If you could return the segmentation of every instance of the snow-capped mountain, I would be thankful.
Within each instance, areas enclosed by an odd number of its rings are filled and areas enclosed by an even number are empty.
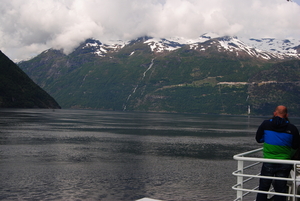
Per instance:
[[[123,48],[129,42],[115,41],[110,44],[104,44],[99,41],[95,39],[87,39],[82,49],[86,49],[89,48],[93,50],[93,53],[101,57],[105,57],[105,55],[109,52],[114,51],[118,51],[118,50]]]
[[[283,40],[279,40],[274,38],[265,38],[259,39],[249,38],[251,39],[226,36],[221,37],[215,34],[205,34],[195,39],[188,39],[180,37],[166,38],[156,38],[148,37],[140,38],[143,42],[143,43],[148,45],[152,52],[156,53],[160,53],[174,51],[188,45],[190,49],[201,51],[205,51],[211,48],[214,48],[218,50],[218,52],[231,52],[237,56],[247,55],[253,57],[259,58],[267,60],[274,59],[300,59],[300,40],[290,39]],[[105,57],[107,53],[117,51],[123,48],[134,41],[111,41],[106,44],[101,43],[100,41],[88,39],[82,48],[93,48],[93,53],[101,57]]]
[[[266,51],[278,53],[282,53],[294,55],[295,54],[300,54],[300,49],[299,51],[300,45],[300,40],[292,39],[279,40],[274,38],[263,38],[259,39],[251,38],[250,39],[242,38],[241,40],[243,41],[250,46]]]
[[[51,49],[42,53],[33,59],[19,63],[20,68],[33,80],[55,98],[63,108],[80,108],[112,110],[143,111],[179,112],[226,114],[245,114],[249,104],[253,114],[266,115],[261,111],[268,111],[282,102],[288,102],[295,114],[300,115],[299,93],[300,67],[299,54],[292,51],[297,49],[299,43],[293,41],[265,40],[252,39],[242,40],[238,37],[220,36],[205,34],[195,39],[175,38],[158,38],[144,37],[129,41],[112,41],[108,43],[93,39],[88,39],[67,56],[60,50]],[[274,103],[274,95],[278,93],[285,93]],[[274,50],[263,50],[268,43]]]

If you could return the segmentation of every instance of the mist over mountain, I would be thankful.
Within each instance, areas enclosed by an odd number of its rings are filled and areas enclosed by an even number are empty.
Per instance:
[[[300,114],[299,96],[300,60],[299,49],[300,41],[268,39],[239,39],[238,37],[218,36],[211,34],[205,34],[196,39],[172,38],[161,38],[143,37],[130,41],[113,41],[106,45],[95,39],[88,39],[67,56],[60,50],[48,49],[33,59],[19,63],[20,67],[40,86],[56,99],[63,108],[73,108],[133,111],[178,112],[224,114],[247,114],[250,107],[250,114],[263,115],[270,114],[276,105],[283,104],[287,106],[292,114],[296,115]]]
[[[0,81],[1,79],[0,86],[0,108],[51,108],[55,109],[60,107],[54,99],[41,88],[30,79],[20,68],[5,55],[0,51]]]

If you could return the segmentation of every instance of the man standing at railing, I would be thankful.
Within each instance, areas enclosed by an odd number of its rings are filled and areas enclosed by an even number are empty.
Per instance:
[[[263,152],[264,158],[275,159],[285,159],[289,160],[294,152],[295,149],[299,148],[300,141],[299,132],[296,126],[295,126],[289,122],[288,117],[287,108],[281,105],[276,107],[273,118],[263,121],[259,127],[256,134],[256,141],[259,143],[263,143]],[[293,165],[287,164],[263,163],[261,171],[261,176],[289,177],[290,169],[291,171]],[[281,180],[274,180],[273,185],[275,191],[281,193],[287,193],[287,181]],[[272,183],[272,179],[267,179],[261,178],[259,184],[259,190],[264,191],[268,191]],[[256,200],[259,201],[263,201],[267,200],[267,194],[259,193],[258,192]],[[274,195],[274,201],[282,201],[286,200],[286,197]]]

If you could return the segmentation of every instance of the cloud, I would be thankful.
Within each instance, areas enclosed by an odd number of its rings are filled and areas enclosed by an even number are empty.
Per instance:
[[[112,0],[108,1],[100,0],[25,0],[2,0],[0,10],[0,49],[12,59],[25,59],[36,55],[49,48],[64,49],[65,53],[69,53],[85,39],[93,37],[103,42],[113,39],[129,40],[140,36],[169,37],[179,36],[189,38],[194,38],[206,32],[215,32],[222,35],[234,35],[246,37],[255,37],[300,38],[300,25],[296,19],[300,19],[300,7],[297,1],[291,2],[284,0],[249,0],[245,1],[235,0],[211,0],[207,1],[191,0]]]

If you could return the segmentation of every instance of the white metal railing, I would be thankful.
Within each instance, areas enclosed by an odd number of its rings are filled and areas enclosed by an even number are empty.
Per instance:
[[[252,201],[254,196],[253,194],[262,193],[268,194],[269,196],[278,195],[286,196],[287,200],[291,200],[296,201],[298,197],[300,200],[300,195],[297,195],[298,186],[300,186],[300,173],[297,177],[297,166],[299,170],[300,161],[294,160],[287,160],[265,159],[260,157],[254,156],[251,157],[251,155],[257,155],[262,153],[262,148],[257,149],[235,155],[233,157],[237,162],[237,170],[233,172],[233,175],[237,177],[237,183],[231,188],[236,190],[236,197],[235,201],[243,201],[252,194]],[[258,184],[259,178],[265,178],[274,179],[275,177],[263,176],[260,175],[261,166],[262,162],[274,163],[289,164],[293,164],[293,169],[289,178],[276,177],[276,181],[277,180],[287,180],[289,189],[288,193],[277,193],[272,189],[269,191],[258,191]]]

